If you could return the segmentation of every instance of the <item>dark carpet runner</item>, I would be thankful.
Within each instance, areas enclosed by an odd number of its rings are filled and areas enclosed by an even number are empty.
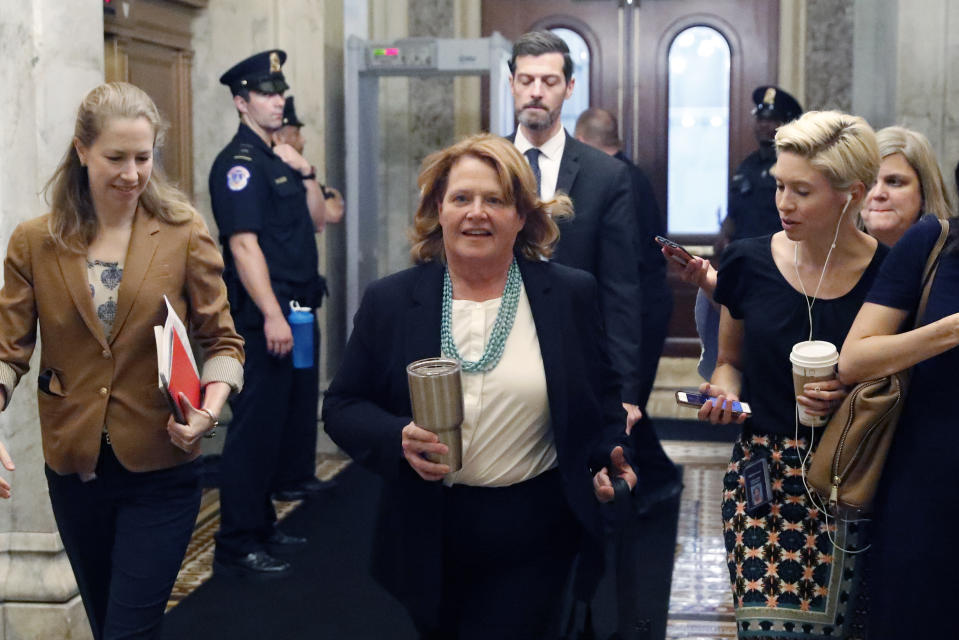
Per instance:
[[[337,486],[301,505],[283,521],[281,528],[288,533],[309,537],[309,547],[289,557],[295,568],[290,576],[263,582],[212,577],[166,615],[163,640],[244,640],[248,639],[299,640],[347,639],[354,640],[415,640],[416,634],[403,608],[372,580],[368,572],[369,554],[380,481],[375,475],[352,464],[338,476]],[[636,576],[639,591],[630,595],[632,624],[627,637],[639,640],[663,637],[669,601],[668,577],[672,569],[678,511],[678,498],[649,516],[628,534],[628,545],[639,552],[641,563],[634,558],[627,562],[644,575]],[[655,423],[661,438],[681,440],[732,440],[736,432],[691,421],[658,419]],[[605,640],[616,631],[616,583],[612,572],[608,571],[594,603],[594,623],[598,639]],[[623,562],[611,545],[608,558],[611,563]]]

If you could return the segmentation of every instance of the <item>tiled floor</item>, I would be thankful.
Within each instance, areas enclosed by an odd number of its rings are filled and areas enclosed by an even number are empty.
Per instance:
[[[671,639],[715,639],[736,637],[733,606],[725,557],[719,504],[723,477],[732,447],[727,443],[679,442],[664,442],[664,446],[671,459],[684,466],[684,491],[682,495],[677,535],[676,554],[671,591],[667,637]]]
[[[707,640],[735,638],[735,628],[719,511],[719,500],[722,478],[731,448],[729,444],[669,441],[663,444],[671,458],[684,466],[684,491],[681,502],[667,634],[668,639]],[[216,491],[210,491],[205,494],[197,526],[168,606],[168,611],[212,575],[213,536],[218,525],[218,505]],[[317,475],[322,479],[331,478],[349,464],[348,459],[335,454],[319,454]],[[289,514],[299,503],[275,503],[280,520]]]

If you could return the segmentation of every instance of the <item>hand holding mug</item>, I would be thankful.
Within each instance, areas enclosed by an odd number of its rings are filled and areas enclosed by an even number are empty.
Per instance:
[[[426,481],[438,481],[451,471],[447,464],[434,463],[427,458],[426,454],[444,455],[448,453],[448,447],[440,442],[436,434],[420,427],[411,421],[401,430],[401,444],[404,457],[416,473]]]

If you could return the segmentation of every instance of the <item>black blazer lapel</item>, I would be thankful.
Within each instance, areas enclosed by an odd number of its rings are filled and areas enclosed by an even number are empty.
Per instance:
[[[567,133],[557,181],[557,190],[561,190],[569,196],[580,167],[580,154],[577,145],[581,144]]]
[[[554,436],[558,438],[565,435],[568,417],[566,412],[567,402],[568,373],[563,355],[562,316],[558,298],[548,271],[549,265],[544,262],[531,262],[520,259],[519,264],[535,325],[545,372],[552,425]]]
[[[442,306],[442,288],[444,268],[436,262],[424,265],[419,279],[413,287],[410,304],[406,312],[407,341],[405,347],[406,364],[419,359],[440,356],[440,333]]]

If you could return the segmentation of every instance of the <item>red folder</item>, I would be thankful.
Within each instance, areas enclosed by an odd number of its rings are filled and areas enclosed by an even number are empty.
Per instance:
[[[154,331],[157,344],[158,364],[158,386],[164,394],[171,408],[171,412],[178,423],[186,424],[184,408],[180,406],[179,394],[184,393],[194,407],[201,407],[201,391],[200,378],[187,335],[186,328],[164,295],[168,311],[166,322],[163,326],[155,326]]]

